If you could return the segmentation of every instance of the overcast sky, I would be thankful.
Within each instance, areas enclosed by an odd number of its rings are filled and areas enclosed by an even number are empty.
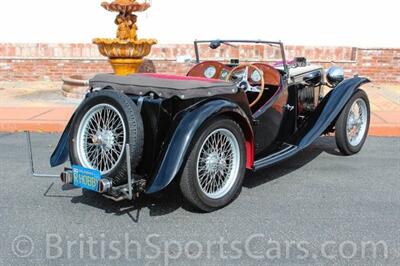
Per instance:
[[[339,45],[365,47],[400,47],[399,15],[400,5],[398,0],[336,0],[332,1],[316,0],[287,0],[281,1],[251,0],[152,0],[153,6],[145,13],[139,15],[139,37],[155,37],[162,43],[189,43],[196,39],[227,38],[281,40],[286,44],[313,45]],[[115,14],[109,13],[99,6],[102,0],[12,0],[3,2],[0,11],[0,42],[91,42],[92,37],[114,37],[116,27],[113,23]]]

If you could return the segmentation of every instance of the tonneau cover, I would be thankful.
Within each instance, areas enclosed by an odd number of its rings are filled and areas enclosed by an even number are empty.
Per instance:
[[[141,95],[145,95],[151,92],[155,93],[160,97],[170,98],[176,96],[182,99],[187,99],[201,97],[207,97],[211,96],[236,93],[239,89],[234,84],[219,80],[201,78],[181,76],[158,74],[147,74],[137,74],[126,76],[117,76],[113,74],[99,74],[90,80],[90,86],[94,89],[102,89],[109,87],[123,92],[127,94]]]

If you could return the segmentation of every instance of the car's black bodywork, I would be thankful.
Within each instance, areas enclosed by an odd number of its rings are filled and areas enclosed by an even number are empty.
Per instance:
[[[299,113],[299,91],[303,88],[297,83],[290,83],[289,70],[284,57],[284,67],[280,71],[281,75],[280,88],[261,108],[254,112],[250,108],[246,93],[240,89],[233,93],[183,99],[177,96],[165,97],[152,93],[141,95],[125,92],[140,108],[144,124],[145,139],[143,156],[141,162],[135,172],[139,176],[147,181],[145,193],[154,193],[166,188],[179,174],[191,148],[192,142],[199,130],[206,121],[216,117],[229,117],[238,123],[244,132],[246,143],[246,167],[251,170],[258,170],[286,159],[305,148],[323,134],[331,131],[338,117],[346,104],[359,87],[365,83],[370,82],[367,78],[355,77],[345,80],[331,90],[319,103],[316,108],[305,115]],[[51,158],[51,166],[60,165],[68,159],[68,145],[71,127],[74,123],[75,115],[68,124],[54,153]],[[96,86],[94,80],[91,84],[93,90]],[[111,85],[100,89],[113,89]]]

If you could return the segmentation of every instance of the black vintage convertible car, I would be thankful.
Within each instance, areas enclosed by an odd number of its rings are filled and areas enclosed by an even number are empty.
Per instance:
[[[308,64],[304,58],[287,63],[282,42],[217,40],[215,41],[195,41],[196,65],[184,76],[153,74],[137,74],[129,76],[117,76],[110,74],[99,74],[90,81],[90,91],[69,122],[51,159],[51,166],[58,166],[70,159],[71,167],[60,174],[63,182],[101,193],[116,200],[131,199],[143,193],[151,194],[163,190],[175,180],[179,183],[181,191],[189,203],[206,212],[214,211],[229,204],[239,195],[246,170],[257,171],[287,159],[305,148],[322,135],[335,132],[337,146],[344,155],[351,155],[360,152],[368,133],[370,117],[369,99],[360,86],[370,81],[366,78],[355,76],[344,80],[344,70],[333,65],[326,73],[323,68]],[[227,60],[201,59],[199,45],[205,45],[221,57],[225,46],[233,48],[243,45],[263,46],[278,49],[281,60],[273,64],[253,59],[245,61],[238,57]],[[324,89],[329,91],[324,95]]]

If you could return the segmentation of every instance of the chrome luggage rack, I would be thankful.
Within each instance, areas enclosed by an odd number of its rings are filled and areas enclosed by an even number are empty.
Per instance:
[[[99,181],[100,191],[99,193],[110,199],[115,200],[113,201],[131,200],[138,198],[140,194],[139,193],[143,190],[146,185],[146,181],[144,179],[134,178],[137,176],[132,176],[131,162],[130,153],[130,148],[129,144],[126,144],[126,150],[127,172],[128,172],[127,176],[128,180],[127,184],[115,187],[112,186],[112,182],[109,178],[104,178]],[[44,173],[37,173],[35,170],[33,158],[33,152],[30,131],[25,131],[26,136],[28,148],[28,158],[30,169],[32,176],[42,178],[60,178],[63,183],[68,184],[73,184],[73,173],[71,168],[65,168],[63,172],[59,175]]]

